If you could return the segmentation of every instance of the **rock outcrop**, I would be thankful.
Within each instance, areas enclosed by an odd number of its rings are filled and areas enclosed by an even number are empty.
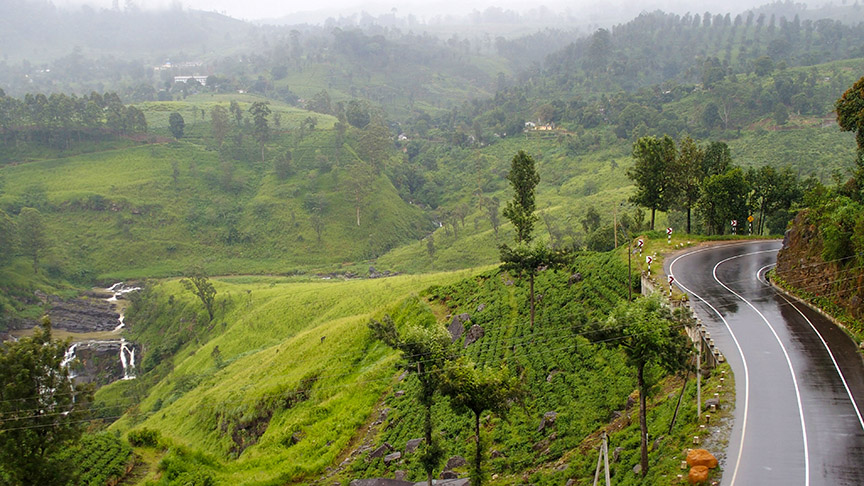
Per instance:
[[[852,316],[857,319],[864,319],[864,271],[856,264],[854,259],[847,259],[835,262],[825,262],[822,257],[823,240],[818,227],[808,221],[808,211],[800,211],[783,239],[783,246],[778,255],[776,273],[781,279],[798,289],[805,289],[809,294],[830,296],[832,302],[842,307]]]

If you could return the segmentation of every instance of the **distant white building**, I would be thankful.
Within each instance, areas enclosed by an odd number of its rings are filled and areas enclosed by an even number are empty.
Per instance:
[[[194,75],[192,76],[174,76],[174,83],[178,83],[181,82],[186,83],[190,80],[194,80],[203,86],[206,86],[206,82],[207,76]]]

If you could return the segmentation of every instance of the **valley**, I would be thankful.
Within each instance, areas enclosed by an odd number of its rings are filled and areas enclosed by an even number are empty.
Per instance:
[[[544,15],[492,10],[475,13],[469,29],[456,18],[414,19],[402,13],[333,18],[318,26],[248,22],[177,6],[173,10],[61,8],[20,0],[0,36],[0,205],[0,484],[197,485],[372,485],[379,478],[410,484],[587,485],[604,469],[615,485],[740,483],[737,435],[748,415],[749,381],[719,323],[706,335],[706,309],[681,286],[705,268],[673,276],[670,262],[681,255],[787,239],[772,281],[829,312],[857,343],[864,337],[860,317],[864,176],[861,115],[864,17],[857,5],[816,8],[782,2],[729,13],[641,12],[617,24],[586,27],[567,14],[552,26],[525,34]],[[696,480],[690,450],[704,448],[712,460]]]

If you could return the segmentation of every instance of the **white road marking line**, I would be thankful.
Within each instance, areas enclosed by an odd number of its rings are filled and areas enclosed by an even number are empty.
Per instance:
[[[675,282],[678,287],[697,298],[710,308],[722,320],[734,342],[741,358],[744,369],[744,401],[741,440],[740,441],[738,454],[736,459],[731,481],[729,486],[734,486],[737,476],[742,456],[749,412],[749,384],[750,382],[748,365],[740,344],[729,324],[724,317],[715,307],[700,296],[686,287],[681,283],[680,279],[676,278]],[[670,271],[670,275],[674,275],[673,269],[676,262],[682,258],[714,248],[706,248],[680,255],[671,262],[669,267]]]
[[[800,391],[794,369],[787,350],[780,339],[775,329],[767,319],[752,303],[723,283],[717,276],[717,268],[722,264],[732,260],[748,256],[764,253],[770,253],[779,251],[779,249],[774,250],[766,250],[737,255],[720,261],[714,266],[713,275],[716,282],[751,307],[762,319],[768,326],[781,348],[785,357],[792,379],[795,391],[802,431],[805,465],[805,486],[809,486],[810,482],[810,462],[805,420],[804,418],[802,401]]]
[[[825,348],[842,382],[846,392],[854,409],[860,425],[864,431],[864,419],[848,385],[847,381],[838,364],[833,353],[822,335],[811,321],[800,309],[795,303],[791,301],[783,294],[774,290],[775,294],[779,296],[800,314],[807,322],[816,335],[817,335]],[[760,275],[766,269],[777,265],[772,263],[760,269],[756,275]],[[767,281],[763,281],[767,285],[771,286]]]

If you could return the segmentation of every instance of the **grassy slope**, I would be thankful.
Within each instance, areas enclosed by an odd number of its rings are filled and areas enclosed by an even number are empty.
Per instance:
[[[208,126],[193,110],[208,109],[211,101],[194,104],[172,102],[145,106],[154,131],[160,133],[169,112],[177,110],[187,113],[187,137],[182,142],[144,145],[62,158],[53,158],[2,167],[7,189],[0,202],[14,207],[36,188],[47,196],[47,206],[43,208],[54,243],[48,262],[66,274],[99,279],[176,275],[192,263],[204,264],[213,273],[286,272],[302,268],[326,268],[342,262],[368,258],[420,234],[427,223],[420,210],[402,202],[385,176],[373,181],[372,197],[361,212],[362,226],[356,226],[353,204],[344,184],[351,176],[345,167],[357,157],[349,147],[337,152],[332,139],[332,117],[319,116],[321,128],[301,141],[283,132],[267,149],[274,154],[289,148],[294,152],[292,176],[282,182],[274,176],[268,163],[233,161],[233,188],[225,190],[225,166],[218,153],[206,146]],[[311,192],[320,193],[327,203],[323,236],[320,245],[303,206],[304,197]],[[310,113],[282,108],[284,128],[293,126]],[[325,173],[315,167],[321,157],[330,160],[334,168]],[[174,163],[178,174],[174,181]]]
[[[143,426],[155,428],[174,441],[192,446],[219,460],[215,472],[220,481],[247,484],[269,484],[279,478],[284,481],[318,473],[335,460],[362,423],[393,377],[394,353],[371,342],[365,326],[371,316],[376,316],[429,285],[450,283],[469,275],[465,271],[421,276],[403,276],[380,280],[292,282],[285,279],[262,277],[225,278],[217,281],[218,299],[227,299],[226,310],[218,312],[215,330],[198,334],[203,345],[191,344],[183,348],[174,359],[173,371],[152,389],[135,414],[128,415],[113,425],[116,430],[127,430],[143,418]],[[253,416],[260,405],[278,408],[259,444],[246,450],[236,461],[225,461],[233,444],[230,435],[219,431],[221,419],[238,420],[243,416]],[[177,295],[173,308],[190,323],[197,307],[176,282],[166,282],[158,286],[159,304],[167,306],[169,295]],[[272,405],[290,395],[302,379],[317,376],[310,399],[285,410]],[[120,383],[102,389],[96,398],[107,404],[119,400],[130,382]],[[300,429],[307,437],[293,447],[286,441]],[[211,354],[218,345],[225,367],[217,367]],[[152,410],[158,400],[162,406],[157,413]]]

